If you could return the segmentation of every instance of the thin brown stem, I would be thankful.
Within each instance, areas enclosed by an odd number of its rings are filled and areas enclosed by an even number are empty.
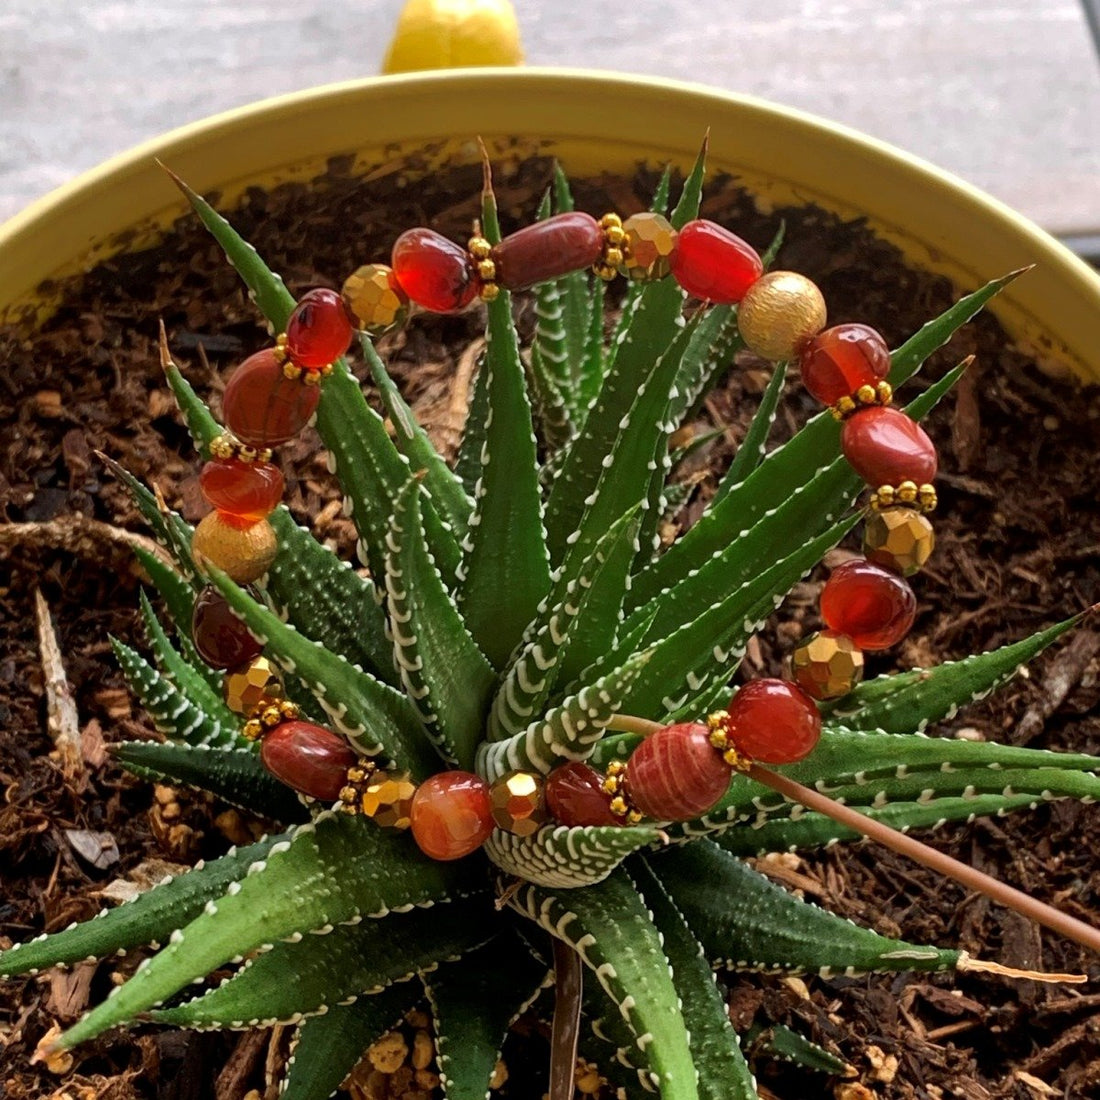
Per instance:
[[[644,737],[648,737],[663,728],[662,724],[634,716],[623,714],[615,714],[608,723],[606,728],[620,732],[626,732],[638,734]]]
[[[875,841],[936,871],[1048,928],[1100,954],[1100,931],[1095,928],[910,837],[896,830],[785,776],[754,764],[747,771],[750,777],[776,791],[789,800],[821,813]]]
[[[582,1002],[583,980],[583,965],[579,955],[570,944],[552,937],[555,984],[555,1005],[552,1023],[549,1100],[572,1100],[575,1090],[575,1071]]]

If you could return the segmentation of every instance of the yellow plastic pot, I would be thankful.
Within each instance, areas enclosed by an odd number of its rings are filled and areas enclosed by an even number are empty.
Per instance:
[[[1048,365],[1100,382],[1100,276],[1033,224],[976,189],[890,146],[803,113],[700,86],[588,71],[528,68],[455,70],[367,79],[277,97],[179,129],[107,162],[47,196],[0,228],[0,319],[41,316],[54,304],[39,284],[87,267],[110,253],[155,240],[158,228],[181,213],[181,199],[154,162],[159,157],[201,191],[220,190],[224,207],[247,187],[315,176],[330,156],[353,154],[364,172],[404,172],[406,155],[415,152],[428,163],[477,158],[475,136],[483,137],[491,150],[553,153],[573,176],[604,171],[632,172],[639,161],[690,163],[705,131],[710,130],[710,167],[734,173],[767,204],[813,202],[844,216],[863,215],[881,235],[899,245],[914,265],[946,274],[964,289],[1015,268],[1035,264],[993,307],[1010,334]]]

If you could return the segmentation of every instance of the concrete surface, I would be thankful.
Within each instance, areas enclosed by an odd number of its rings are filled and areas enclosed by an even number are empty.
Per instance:
[[[762,0],[516,0],[529,62],[600,67],[698,80],[807,109],[895,143],[967,178],[1056,232],[1100,230],[1100,69],[1078,0]],[[281,0],[0,0],[0,219],[107,156],[179,124],[272,94],[376,72],[403,0]]]

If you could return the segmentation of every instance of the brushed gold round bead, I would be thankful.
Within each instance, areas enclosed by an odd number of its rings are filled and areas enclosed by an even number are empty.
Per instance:
[[[493,783],[490,789],[491,814],[495,823],[499,828],[518,836],[529,836],[536,832],[550,817],[545,803],[543,779],[531,772],[515,771],[501,777]]]
[[[345,280],[341,293],[345,306],[359,329],[376,338],[402,325],[408,316],[408,299],[393,277],[392,269],[387,265],[377,263],[361,266]]]
[[[625,239],[622,250],[623,258],[619,263],[620,269],[624,275],[633,281],[645,282],[658,280],[669,274],[672,253],[675,247],[677,235],[676,230],[663,215],[653,212],[645,212],[631,215],[623,224]]]
[[[262,655],[255,658],[246,665],[227,674],[223,682],[223,693],[227,706],[236,713],[251,717],[259,710],[266,708],[277,702],[283,696],[283,687],[280,674],[270,659]],[[259,717],[260,725],[265,725]]]
[[[868,560],[905,576],[912,576],[924,566],[931,555],[935,544],[934,530],[930,521],[914,508],[894,507],[869,514],[864,528],[863,551]]]
[[[826,306],[820,290],[811,280],[798,273],[786,271],[773,271],[764,275],[751,286],[738,307],[738,326],[746,347],[760,357],[774,361],[790,360],[796,358],[803,345],[824,328],[827,317]]]
[[[851,691],[862,679],[864,664],[863,654],[849,636],[830,631],[822,631],[803,641],[794,651],[791,658],[793,678],[814,699],[827,699],[842,696]]]
[[[371,776],[362,791],[359,803],[362,813],[371,818],[381,827],[407,830],[411,824],[411,806],[416,787],[407,771],[378,771]]]
[[[222,570],[238,584],[247,584],[263,576],[274,561],[278,551],[278,543],[273,529],[267,521],[263,520],[243,529],[235,526],[216,511],[205,516],[195,529],[192,540],[192,554],[200,566],[206,562]]]

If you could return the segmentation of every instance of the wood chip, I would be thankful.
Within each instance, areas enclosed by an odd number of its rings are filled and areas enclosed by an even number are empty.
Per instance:
[[[97,966],[95,962],[84,961],[67,970],[54,969],[50,973],[50,992],[45,1005],[46,1011],[66,1021],[74,1021],[88,1005],[90,985]]]
[[[84,762],[77,709],[66,674],[60,649],[53,626],[49,608],[40,590],[36,589],[34,595],[39,646],[47,703],[47,727],[59,755],[65,775],[74,780],[84,775]]]
[[[112,833],[87,830],[67,829],[64,834],[75,852],[94,867],[101,870],[106,869],[119,861],[119,851],[116,839]]]

